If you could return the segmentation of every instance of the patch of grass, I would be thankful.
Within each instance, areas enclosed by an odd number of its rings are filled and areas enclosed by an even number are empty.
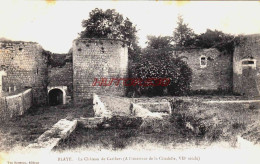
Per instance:
[[[60,137],[60,133],[62,130],[57,128],[55,129],[50,133],[46,133],[48,134],[44,133],[46,134],[45,137],[48,138],[59,138]]]
[[[236,122],[232,124],[232,128],[235,129],[241,129],[245,130],[246,128],[245,124],[244,123],[240,123]]]
[[[113,116],[113,117],[105,119],[102,123],[97,126],[100,128],[105,128],[103,127],[107,124],[112,128],[120,129],[127,128],[137,128],[141,125],[142,121],[142,118],[138,117],[121,116]]]
[[[124,149],[127,145],[126,140],[121,138],[117,138],[115,139],[114,139],[112,144],[113,148],[113,150]]]
[[[187,142],[194,139],[188,135],[185,136],[179,133],[179,129],[173,126],[168,122],[166,126],[161,125],[164,129],[164,131],[155,131],[149,128],[151,127],[145,127],[148,129],[136,128],[123,128],[119,129],[115,128],[95,129],[88,129],[81,126],[78,126],[74,132],[66,139],[60,142],[59,146],[56,147],[55,151],[60,151],[78,148],[97,148],[102,149],[121,150],[132,146],[141,145],[145,143],[152,143],[159,144],[167,146],[170,144],[174,146]]]
[[[143,122],[140,127],[141,128],[139,129],[145,133],[151,134],[152,133],[163,133],[168,130],[171,125],[171,124],[168,119],[168,118],[163,119],[153,118],[148,117],[143,120]]]
[[[178,102],[174,101],[170,102],[175,104],[176,109],[172,112],[172,122],[176,122],[178,127],[186,131],[185,124],[187,122],[191,124],[195,136],[206,139],[210,141],[227,140],[232,140],[233,136],[240,135],[255,121],[259,121],[258,116],[259,118],[259,111],[255,110],[251,110],[247,109],[245,104],[240,103],[222,104],[217,103],[215,104],[206,104],[198,102],[196,103],[187,103],[183,106],[184,105],[178,105]],[[181,103],[185,103],[186,102],[179,102]],[[187,132],[183,132],[187,134]]]
[[[87,129],[83,127],[77,127],[76,131],[67,139],[61,143],[57,150],[71,149],[80,147],[89,148],[99,147],[99,149],[104,149],[121,150],[129,147],[146,143],[152,143],[152,144],[169,146],[173,148],[178,145],[193,142],[197,145],[208,144],[220,141],[228,141],[233,142],[234,136],[241,135],[250,128],[249,127],[255,122],[259,122],[259,110],[249,110],[245,104],[217,104],[206,104],[199,101],[191,101],[188,99],[175,99],[170,102],[173,109],[171,116],[163,120],[151,119],[146,119],[142,121],[140,126],[128,126],[126,123],[128,118],[120,117],[114,117],[103,124],[108,124],[113,125],[108,128],[104,128],[104,126],[99,126],[102,128],[92,129]],[[251,128],[245,136],[251,137],[260,133],[253,133],[255,128]],[[150,98],[146,101],[154,101],[154,98]],[[255,141],[260,141],[259,137],[255,137]]]
[[[56,123],[61,119],[63,119],[69,116],[74,119],[74,118],[78,118],[83,115],[86,117],[93,117],[94,113],[91,107],[93,103],[89,103],[84,105],[80,107],[73,107],[69,105],[68,106],[64,105],[56,106],[48,107],[50,106],[42,107],[33,107],[28,110],[24,115],[4,121],[0,121],[0,149],[8,151],[12,149],[16,146],[26,146],[33,142],[36,139],[47,130],[49,129]],[[17,142],[15,138],[18,136],[22,136]]]

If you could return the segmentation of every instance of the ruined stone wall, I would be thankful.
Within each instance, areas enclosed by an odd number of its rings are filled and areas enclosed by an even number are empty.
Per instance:
[[[49,61],[48,74],[48,87],[63,86],[67,86],[67,92],[66,94],[70,100],[73,94],[73,72],[72,59],[72,55],[71,53],[69,54],[52,54]]]
[[[247,96],[251,97],[260,96],[260,43],[260,36],[259,34],[257,35],[251,35],[240,37],[239,37],[235,47],[233,61],[233,72],[234,70],[233,79],[233,91],[236,93]],[[246,64],[244,65],[242,64],[243,60],[249,60],[254,61],[254,64]]]
[[[73,43],[73,96],[75,104],[79,104],[84,103],[86,99],[92,98],[93,93],[101,94],[106,93],[117,95],[125,95],[125,89],[122,85],[116,86],[115,85],[109,86],[92,86],[94,78],[123,78],[127,77],[128,61],[128,50],[126,45],[122,41],[116,40],[109,40],[105,39],[101,40],[89,39],[84,40],[75,40]]]
[[[7,120],[11,118],[16,116],[23,115],[32,105],[32,89],[27,89],[27,90],[12,96],[0,97],[0,120]]]
[[[0,41],[0,68],[5,70],[8,76],[3,77],[3,90],[8,91],[10,86],[13,92],[15,86],[17,90],[25,88],[32,88],[34,103],[38,105],[41,104],[45,104],[47,99],[46,89],[47,83],[47,57],[44,53],[44,51],[40,45],[36,43],[31,42],[13,41]]]
[[[175,52],[180,55],[178,56],[184,56],[188,59],[184,59],[192,70],[192,76],[191,89],[192,91],[205,90],[209,91],[211,90],[228,91],[232,90],[232,55],[227,54],[223,54],[216,49],[212,48],[210,49],[193,49],[180,52]],[[205,57],[206,61],[206,65],[205,67],[201,67],[200,60],[201,57]]]

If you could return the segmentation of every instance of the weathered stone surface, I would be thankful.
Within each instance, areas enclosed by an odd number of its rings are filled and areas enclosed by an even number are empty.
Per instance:
[[[191,90],[230,90],[232,89],[232,55],[228,54],[222,54],[216,49],[213,48],[209,49],[195,49],[176,52],[180,56],[184,56],[188,59],[184,59],[192,70],[192,75]],[[205,67],[201,67],[200,63],[200,59],[203,55],[206,59],[206,65]]]
[[[107,110],[111,112],[113,116],[127,116],[131,115],[130,109],[131,101],[128,99],[127,98],[113,95],[98,95],[100,99],[106,108]]]
[[[114,82],[111,86],[99,86],[98,82],[94,87],[93,84],[95,78],[99,81],[103,78],[109,80],[114,78],[119,79],[128,77],[128,49],[125,43],[119,40],[99,39],[76,39],[73,43],[71,51],[67,54],[54,54],[48,53],[38,44],[33,42],[13,41],[0,41],[0,71],[4,69],[7,75],[3,77],[3,90],[7,92],[26,88],[32,88],[33,103],[38,105],[47,103],[47,87],[62,86],[67,87],[65,99],[73,99],[75,104],[85,104],[86,100],[92,98],[92,93],[124,96],[126,89],[122,81],[118,87]],[[260,35],[249,35],[241,39],[239,44],[235,46],[234,54],[226,54],[214,48],[206,49],[196,49],[176,50],[174,53],[179,56],[186,57],[186,62],[192,70],[192,75],[191,90],[195,91],[200,90],[206,90],[233,91],[242,95],[254,97],[260,96],[260,43]],[[251,59],[255,61],[254,67],[242,66],[243,59]],[[201,67],[201,57],[205,58],[206,66]]]
[[[78,122],[82,124],[85,128],[97,128],[97,125],[102,123],[104,119],[103,117],[98,117],[86,118],[81,117],[79,120],[78,118]]]
[[[2,82],[3,76],[6,76],[7,75],[5,71],[4,70],[0,70],[0,97],[2,97],[2,93],[3,91],[2,86]]]
[[[260,96],[260,52],[260,36],[259,34],[257,35],[250,35],[240,38],[239,42],[235,49],[233,57],[233,90],[235,93],[239,93],[239,94],[251,97],[255,97]],[[252,67],[246,66],[242,64],[243,59],[250,59],[256,63],[252,65]]]
[[[26,148],[31,149],[39,149],[48,150],[52,150],[52,148],[56,146],[61,139],[65,139],[67,137],[73,132],[77,125],[77,120],[70,121],[65,119],[62,119],[56,123],[51,129],[43,133],[36,141],[36,143],[32,144],[31,144]]]
[[[171,111],[171,106],[169,102],[156,102],[152,103],[138,103],[136,104],[142,106],[142,107],[147,109],[152,112],[162,112],[169,113],[170,115]]]
[[[32,100],[32,89],[29,89],[27,90],[15,95],[3,97],[0,97],[0,119],[2,120],[6,120],[11,118],[15,116],[23,115],[25,111],[26,111],[33,105]]]
[[[85,103],[86,100],[92,98],[92,94],[95,93],[99,94],[108,93],[115,95],[125,95],[125,87],[121,84],[118,86],[113,85],[109,86],[92,86],[95,77],[99,80],[102,78],[123,78],[127,77],[128,67],[128,51],[127,47],[123,42],[118,40],[96,39],[88,39],[84,40],[74,40],[73,45],[73,93],[74,103],[77,104]]]
[[[133,115],[137,117],[146,118],[150,118],[163,119],[163,116],[166,114],[157,112],[152,112],[145,108],[144,108],[141,106],[137,104],[132,103],[130,110],[131,110],[132,114]]]
[[[0,70],[2,69],[6,70],[7,76],[3,77],[3,90],[8,91],[10,87],[13,92],[15,87],[18,90],[29,87],[32,88],[34,104],[45,104],[47,99],[47,94],[46,90],[47,82],[47,62],[48,56],[44,55],[44,51],[42,47],[38,44],[33,42],[11,41],[0,41]]]
[[[49,81],[48,87],[63,86],[67,86],[66,95],[69,96],[66,102],[69,102],[70,98],[73,94],[73,73],[72,58],[72,54],[70,53],[66,54],[51,54],[51,58],[52,63],[49,65],[48,70],[48,83]]]
[[[98,95],[94,94],[93,95],[93,108],[95,116],[96,117],[111,117],[112,115],[111,111],[108,110],[100,99]]]

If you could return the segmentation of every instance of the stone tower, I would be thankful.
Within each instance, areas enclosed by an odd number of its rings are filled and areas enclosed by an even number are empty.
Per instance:
[[[233,58],[233,91],[242,95],[250,97],[255,97],[260,96],[260,35],[258,34],[256,35],[249,35],[241,37],[239,39],[235,48]]]
[[[97,93],[118,95],[125,96],[125,87],[121,85],[117,86],[114,85],[110,86],[92,86],[93,82],[95,78],[99,79],[104,78],[126,78],[128,70],[128,50],[127,46],[124,42],[119,40],[101,39],[77,39],[73,41],[73,94],[74,104],[80,104],[84,103],[87,99],[92,98],[92,93]]]
[[[44,55],[44,51],[42,47],[38,44],[34,42],[12,41],[0,41],[0,71],[3,70],[6,72],[6,76],[3,77],[2,81],[2,85],[3,91],[7,92],[10,90],[12,91],[17,90],[21,90],[27,88],[32,88],[33,94],[34,104],[45,104],[47,97],[46,90],[48,74],[47,70],[47,66],[48,56]]]

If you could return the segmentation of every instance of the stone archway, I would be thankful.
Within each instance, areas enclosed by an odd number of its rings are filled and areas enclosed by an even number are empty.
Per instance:
[[[53,89],[49,92],[48,97],[49,101],[49,105],[53,106],[63,104],[63,92],[59,89]]]
[[[48,101],[49,105],[53,105],[51,106],[62,104],[66,104],[66,97],[67,93],[66,95],[67,87],[65,86],[56,86],[54,87],[48,87]]]

